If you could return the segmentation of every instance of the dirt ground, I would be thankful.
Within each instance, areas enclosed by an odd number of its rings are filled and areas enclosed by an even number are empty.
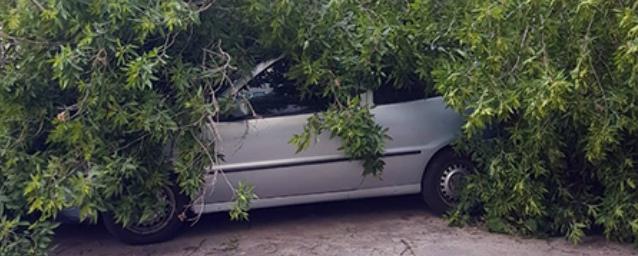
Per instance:
[[[143,246],[127,246],[112,239],[101,225],[66,225],[61,227],[56,238],[57,246],[51,250],[51,255],[186,255],[190,256],[211,255],[245,255],[249,256],[270,255],[292,256],[297,255],[359,255],[363,256],[388,255],[408,256],[435,255],[629,255],[638,255],[638,250],[629,245],[608,242],[599,237],[589,237],[579,245],[573,245],[561,238],[545,240],[521,238],[490,233],[475,227],[456,228],[448,226],[445,221],[431,215],[418,197],[409,196],[326,203],[258,210],[252,211],[250,223],[230,222],[226,214],[213,214],[204,216],[195,226],[186,230],[174,240],[159,244]]]

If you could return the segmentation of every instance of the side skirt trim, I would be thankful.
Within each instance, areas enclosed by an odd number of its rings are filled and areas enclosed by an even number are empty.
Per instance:
[[[421,184],[415,184],[413,185],[405,185],[401,186],[366,189],[338,192],[333,192],[325,193],[272,198],[258,199],[251,203],[251,209],[255,209],[291,205],[295,205],[321,202],[347,200],[351,199],[375,197],[390,196],[412,194],[418,194],[421,190]],[[216,203],[205,204],[203,208],[195,206],[193,208],[194,211],[204,213],[220,212],[231,210],[234,204],[233,202],[222,202]]]

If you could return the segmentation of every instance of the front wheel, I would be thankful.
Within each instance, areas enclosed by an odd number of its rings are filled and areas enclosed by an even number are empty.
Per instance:
[[[442,215],[446,213],[458,203],[460,191],[462,187],[466,176],[470,173],[473,168],[472,163],[464,157],[460,156],[450,148],[445,148],[433,157],[428,165],[422,180],[422,196],[424,200],[435,214]]]
[[[162,204],[157,213],[150,219],[143,222],[134,222],[125,227],[117,223],[113,214],[107,213],[103,214],[103,222],[107,230],[114,236],[121,241],[125,243],[134,245],[154,243],[166,241],[171,239],[179,233],[184,226],[186,221],[184,217],[188,209],[190,201],[188,197],[182,194],[174,187],[165,187],[157,194],[158,204]]]

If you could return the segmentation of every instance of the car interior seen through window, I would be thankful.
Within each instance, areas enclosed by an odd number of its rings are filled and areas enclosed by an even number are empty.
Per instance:
[[[375,105],[380,105],[397,103],[410,101],[417,100],[425,98],[425,89],[420,86],[413,86],[405,85],[400,88],[395,87],[390,83],[386,83],[374,91],[374,95],[373,97]]]
[[[284,61],[279,61],[264,71],[249,82],[245,89],[240,92],[240,97],[247,99],[258,116],[265,117],[292,115],[316,112],[325,110],[329,104],[328,100],[314,95],[301,95],[296,86],[296,81],[287,78],[285,74],[289,65]]]

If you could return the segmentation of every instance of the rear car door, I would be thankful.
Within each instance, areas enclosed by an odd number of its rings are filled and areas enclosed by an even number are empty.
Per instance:
[[[392,187],[403,190],[419,191],[421,179],[428,161],[439,149],[449,144],[453,139],[457,131],[446,131],[451,127],[459,127],[462,120],[452,110],[447,108],[441,97],[426,98],[425,92],[423,88],[407,86],[400,88],[396,88],[391,85],[387,84],[374,91],[373,96],[374,106],[372,110],[377,122],[384,127],[388,128],[388,134],[392,139],[386,140],[384,160],[386,164],[381,179],[368,178],[357,187],[363,189]]]

